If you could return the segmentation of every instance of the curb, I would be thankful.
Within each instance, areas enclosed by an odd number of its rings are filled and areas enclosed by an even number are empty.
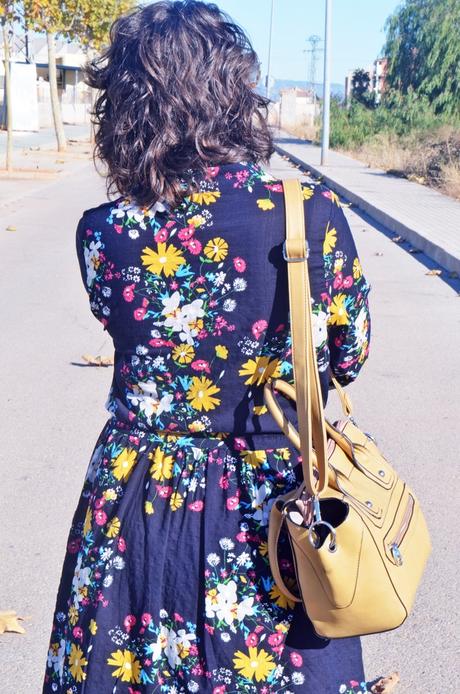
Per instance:
[[[396,234],[401,236],[415,248],[420,250],[431,259],[450,272],[460,273],[460,258],[450,253],[443,248],[421,234],[415,229],[406,225],[369,202],[363,197],[354,193],[318,168],[301,159],[279,145],[275,142],[275,149],[279,154],[288,158],[295,164],[309,171],[315,176],[321,179],[332,190],[349,201],[356,207],[366,213],[374,220]]]

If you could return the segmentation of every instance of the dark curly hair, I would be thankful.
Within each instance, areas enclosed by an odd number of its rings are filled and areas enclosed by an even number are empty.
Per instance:
[[[107,189],[133,198],[141,205],[150,206],[160,199],[176,207],[194,189],[193,172],[202,172],[208,166],[241,161],[266,162],[274,150],[266,117],[269,101],[254,90],[259,73],[258,59],[245,32],[215,5],[191,0],[177,1],[163,0],[140,8],[116,20],[112,26],[109,48],[86,67],[86,82],[100,91],[93,110],[93,121],[96,127],[95,153],[108,167]]]

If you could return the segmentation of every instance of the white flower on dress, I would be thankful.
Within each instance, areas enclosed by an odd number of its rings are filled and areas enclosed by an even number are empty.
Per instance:
[[[235,545],[233,541],[229,538],[222,538],[219,542],[220,547],[224,550],[230,550],[234,549]]]
[[[151,426],[153,414],[158,418],[164,412],[170,412],[173,399],[173,394],[166,394],[159,398],[157,390],[157,384],[153,381],[147,382],[139,382],[134,388],[134,393],[127,393],[127,399],[131,402],[134,407],[138,408],[144,415]]]
[[[237,586],[235,581],[231,580],[230,582],[217,584],[217,593],[214,591],[206,596],[205,604],[207,617],[212,618],[217,617],[218,621],[223,621],[229,626],[231,626],[237,614]]]
[[[295,671],[292,675],[292,683],[297,686],[303,685],[305,681],[305,677],[303,673]]]
[[[108,298],[111,296],[112,292],[111,288],[107,286],[104,286],[102,289],[102,294],[103,296]]]
[[[74,604],[77,608],[79,603],[85,596],[84,588],[90,584],[91,568],[87,567],[82,568],[82,562],[83,558],[81,554],[78,557],[77,563],[75,567],[74,575],[72,581],[72,589],[74,601]]]
[[[86,268],[87,275],[86,279],[87,287],[91,288],[94,281],[96,277],[98,267],[100,263],[99,261],[100,255],[99,251],[102,245],[100,241],[94,241],[94,240],[90,242],[89,246],[84,248],[84,256]]]
[[[207,561],[211,566],[216,567],[220,562],[220,558],[217,554],[213,553],[210,553],[207,557]]]
[[[128,232],[129,237],[134,240],[138,238],[139,238],[139,231],[136,229],[130,229]]]
[[[226,299],[223,304],[223,310],[227,312],[232,312],[235,310],[236,306],[237,305],[235,300],[231,299]]]
[[[237,610],[237,621],[242,622],[248,616],[252,616],[254,613],[254,597],[247,597],[241,601],[238,605]]]
[[[214,276],[213,284],[217,287],[222,286],[225,281],[226,276],[226,272],[221,271],[221,272],[216,273],[215,278]]]
[[[224,643],[228,643],[231,639],[231,635],[227,632],[222,632],[220,635],[221,639]]]
[[[200,328],[197,321],[205,315],[203,307],[203,300],[197,299],[181,307],[179,305],[182,298],[177,290],[169,297],[162,299],[163,306],[162,315],[166,317],[164,324],[164,328],[169,328],[174,332],[178,332],[181,340],[186,343],[192,345],[194,344],[194,338],[198,335]]]
[[[251,514],[247,514],[264,527],[267,525],[271,507],[274,503],[274,499],[271,499],[267,502],[265,501],[266,497],[271,493],[271,488],[269,484],[264,483],[260,487],[253,490],[253,497],[251,506],[255,511]]]
[[[243,278],[236,278],[233,283],[233,288],[236,292],[240,292],[245,290],[247,286],[247,281]]]
[[[64,664],[65,660],[65,651],[66,643],[64,639],[61,639],[59,644],[55,644],[48,650],[47,665],[49,667],[53,667],[54,672],[59,674],[59,680],[62,685],[62,680]]]
[[[324,311],[320,311],[317,313],[312,313],[312,323],[314,339],[314,344],[316,348],[320,347],[326,342],[328,337],[327,332],[327,313]]]

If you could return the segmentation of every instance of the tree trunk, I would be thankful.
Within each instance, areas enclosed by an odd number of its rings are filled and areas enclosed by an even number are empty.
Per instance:
[[[4,54],[5,80],[5,85],[4,104],[6,108],[7,141],[6,152],[6,170],[11,173],[13,166],[12,162],[13,150],[13,131],[12,108],[11,83],[10,56],[8,30],[6,21],[2,21],[2,25]]]
[[[51,32],[47,32],[48,60],[49,73],[50,93],[52,111],[58,149],[59,153],[65,151],[66,147],[66,139],[62,119],[59,97],[58,91],[57,76],[56,57],[55,34]]]

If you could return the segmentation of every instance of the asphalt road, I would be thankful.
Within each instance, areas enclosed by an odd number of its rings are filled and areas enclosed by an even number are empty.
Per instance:
[[[51,183],[13,205],[0,207],[0,325],[0,425],[0,609],[14,609],[26,618],[26,635],[6,634],[0,636],[0,694],[39,694],[44,669],[53,608],[69,526],[93,446],[106,417],[103,407],[111,376],[109,370],[78,366],[82,353],[111,354],[111,341],[90,313],[78,272],[74,250],[74,230],[82,209],[104,200],[104,186],[88,164],[64,179]],[[434,549],[411,618],[396,632],[362,639],[369,679],[399,669],[402,679],[400,694],[453,694],[459,690],[458,633],[458,435],[460,380],[458,364],[460,349],[460,288],[427,273],[424,256],[411,255],[352,211],[347,211],[365,271],[373,286],[371,301],[373,332],[370,358],[357,383],[350,387],[359,423],[376,437],[391,461],[415,489],[423,505],[432,534]],[[272,166],[277,175],[286,175],[288,164],[276,157]]]

